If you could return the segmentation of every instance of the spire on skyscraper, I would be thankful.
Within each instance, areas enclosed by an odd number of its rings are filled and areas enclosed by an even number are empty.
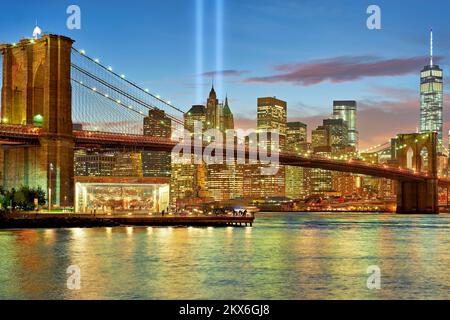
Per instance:
[[[209,96],[210,99],[216,99],[217,97],[214,87],[214,84],[212,84],[211,90]]]
[[[430,36],[430,66],[433,66],[433,30],[431,27]]]
[[[232,114],[230,109],[229,107],[228,100],[227,96],[226,96],[223,109],[223,113],[226,114]]]

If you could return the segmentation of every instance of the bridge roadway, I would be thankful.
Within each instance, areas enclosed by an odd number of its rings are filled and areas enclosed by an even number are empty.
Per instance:
[[[343,161],[331,159],[314,155],[308,156],[302,156],[295,153],[287,152],[282,152],[279,156],[279,162],[283,165],[297,166],[309,168],[313,168],[366,175],[371,176],[401,181],[422,182],[432,179],[428,174],[415,172],[411,170],[390,166],[375,164],[371,164],[356,160]],[[171,152],[178,142],[168,139],[149,136],[126,134],[75,130],[73,132],[76,147],[81,148],[124,149],[125,148],[155,151],[164,151]],[[23,126],[0,124],[0,144],[14,145],[21,144],[39,144],[39,139],[42,135],[41,128],[33,126]],[[450,187],[450,179],[444,178],[438,178],[439,186]],[[249,150],[245,150],[246,160],[252,155]],[[235,156],[237,156],[237,151],[233,150]]]

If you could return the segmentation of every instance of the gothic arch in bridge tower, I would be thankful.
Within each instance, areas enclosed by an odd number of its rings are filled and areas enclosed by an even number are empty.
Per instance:
[[[413,162],[414,152],[412,148],[413,147],[409,147],[407,152],[406,155],[406,168],[413,170]]]
[[[415,213],[419,214],[438,213],[438,195],[437,154],[437,132],[428,132],[426,133],[403,134],[397,135],[396,144],[396,159],[400,168],[408,169],[417,173],[418,177],[417,181],[413,181],[399,180],[397,190],[397,213]],[[427,174],[422,176],[419,174]]]
[[[30,124],[34,124],[34,119],[38,115],[42,116],[44,112],[43,108],[44,104],[44,97],[45,75],[45,71],[44,67],[43,62],[40,62],[36,69],[33,84],[33,101],[30,120],[33,120]]]
[[[428,173],[429,167],[430,169],[429,160],[429,155],[428,148],[424,146],[421,150],[420,153],[420,160],[421,158],[420,165],[420,172],[424,173]]]

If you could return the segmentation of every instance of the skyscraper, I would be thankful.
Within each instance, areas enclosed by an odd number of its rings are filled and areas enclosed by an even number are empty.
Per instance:
[[[184,115],[184,124],[185,130],[187,130],[191,132],[194,132],[194,126],[195,122],[197,122],[202,123],[203,127],[202,129],[204,130],[207,128],[205,127],[206,121],[206,109],[204,105],[193,105],[191,109]]]
[[[431,29],[430,40],[430,63],[422,69],[421,73],[420,88],[420,132],[424,132],[433,131],[438,133],[438,138],[442,143],[443,133],[443,70],[433,63],[433,33]]]
[[[222,107],[217,98],[217,95],[215,91],[214,86],[212,86],[209,96],[207,100],[206,111],[206,125],[207,129],[221,129]]]
[[[273,130],[278,130],[279,134],[284,137],[286,136],[287,110],[287,103],[274,97],[266,97],[264,98],[258,98],[257,104],[257,124],[258,130],[264,130],[268,131]]]
[[[116,165],[117,154],[113,152],[101,152],[83,149],[75,150],[74,157],[74,164],[75,176],[97,176],[104,177],[109,176],[113,176],[118,173],[114,171],[115,163]]]
[[[264,97],[257,100],[257,127],[259,134],[273,130],[278,131],[279,137],[279,149],[284,149],[286,137],[287,119],[287,104],[286,102],[275,97]],[[273,175],[261,175],[261,166],[250,164],[251,170],[245,170],[248,172],[252,172],[250,179],[259,179],[259,191],[261,196],[285,196],[285,170],[284,166],[276,164],[278,171]],[[273,147],[276,145],[272,139],[273,137],[269,135],[267,142],[267,150],[272,151]],[[248,177],[244,177],[244,181],[248,179]],[[250,181],[250,185],[254,185],[254,183]],[[254,175],[257,171],[258,175]]]
[[[212,164],[206,164],[206,187],[209,198],[210,197],[217,201],[222,201],[242,197],[242,166],[237,164],[236,161],[224,161],[224,163]],[[216,96],[213,88],[211,91],[207,104],[210,109],[215,106],[215,111],[219,116],[219,121],[212,125],[211,122],[214,117],[210,114],[208,122],[209,122],[208,128],[213,128],[220,130],[222,135],[222,140],[225,144],[225,134],[227,130],[234,130],[234,118],[229,105],[227,96],[225,100],[224,104],[219,103]]]
[[[319,196],[323,196],[332,191],[332,175],[331,171],[316,168],[312,168],[310,172],[310,189],[309,191],[310,195]],[[314,154],[325,157],[331,156],[331,152],[329,128],[323,125],[312,131],[312,135],[311,137],[312,143],[312,147]]]
[[[222,124],[223,128],[224,131],[234,129],[234,118],[228,103],[228,97],[226,97],[224,105],[222,114],[223,118]]]
[[[142,156],[143,175],[146,177],[170,177],[171,171],[171,157],[170,153],[162,151],[143,151]],[[172,133],[171,119],[167,116],[163,110],[155,109],[149,111],[149,115],[143,119],[143,135],[164,138],[170,138]]]
[[[337,119],[341,119],[347,123],[348,131],[348,144],[356,148],[357,150],[359,140],[358,136],[357,125],[357,105],[356,101],[333,101],[333,118]]]
[[[307,186],[308,188],[307,180],[305,174],[308,169],[292,166],[285,166],[286,173],[285,177],[286,189],[286,196],[292,199],[299,199],[305,197],[308,191]],[[286,150],[300,154],[304,154],[304,143],[306,143],[307,137],[307,125],[301,122],[287,122],[286,145]]]
[[[187,162],[179,163],[172,162],[171,169],[170,201],[172,205],[176,205],[178,200],[189,198],[196,198],[206,196],[205,167],[204,163],[198,164],[194,164],[194,156],[192,155]],[[193,134],[194,130],[194,126],[195,122],[200,122],[203,130],[206,129],[206,123],[207,115],[205,106],[201,105],[194,105],[188,112],[184,114],[184,128]]]
[[[336,119],[323,119],[323,126],[327,129],[328,133],[328,143],[334,153],[335,152],[345,148],[350,144],[349,139],[349,134],[347,122],[340,118]]]

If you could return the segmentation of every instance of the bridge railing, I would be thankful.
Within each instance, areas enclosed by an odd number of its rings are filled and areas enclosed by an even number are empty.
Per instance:
[[[29,125],[20,125],[6,124],[2,123],[4,124],[0,124],[0,132],[8,134],[12,134],[16,133],[26,135],[40,136],[42,129],[38,127]]]

